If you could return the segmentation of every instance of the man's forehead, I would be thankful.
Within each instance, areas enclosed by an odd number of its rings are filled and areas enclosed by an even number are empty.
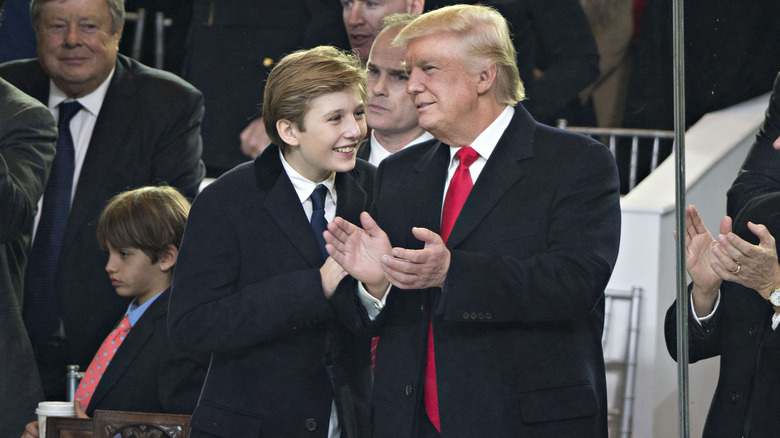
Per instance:
[[[408,0],[342,0],[342,4],[345,5],[349,2],[359,3],[365,5],[366,3],[370,3],[397,9],[401,12],[401,11],[405,11]]]

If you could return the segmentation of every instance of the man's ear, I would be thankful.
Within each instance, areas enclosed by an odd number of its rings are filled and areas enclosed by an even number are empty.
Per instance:
[[[300,144],[299,139],[300,132],[298,128],[295,124],[290,121],[286,119],[279,119],[276,123],[277,132],[283,141],[287,144],[293,146],[297,146]]]
[[[494,87],[497,75],[497,64],[491,64],[484,68],[478,74],[477,91],[480,96],[484,94]]]
[[[124,24],[122,24],[117,31],[115,35],[117,47],[117,51],[119,47],[119,42],[121,41],[122,33],[123,35]]]
[[[173,244],[169,244],[165,249],[158,261],[161,271],[166,272],[173,268],[177,261],[179,251]]]
[[[425,0],[408,0],[408,2],[407,9],[408,9],[407,13],[414,14],[422,14],[424,8],[424,4]]]

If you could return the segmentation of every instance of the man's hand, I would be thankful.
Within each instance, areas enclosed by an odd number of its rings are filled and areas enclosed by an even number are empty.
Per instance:
[[[240,134],[241,146],[241,150],[243,154],[253,159],[259,155],[271,142],[267,134],[263,122],[263,118],[253,120]]]
[[[392,257],[386,255],[382,259],[382,268],[385,272],[387,277],[393,285],[402,289],[422,289],[432,287],[443,287],[450,264],[450,253],[439,235],[425,228],[412,228],[413,235],[419,240],[425,242],[423,250],[411,250],[400,248],[392,248]]]
[[[693,281],[692,293],[695,314],[702,317],[711,313],[714,307],[722,281],[713,267],[717,259],[714,254],[718,245],[711,235],[702,221],[695,207],[691,205],[686,210],[686,268]],[[727,216],[721,223],[721,231],[731,228],[731,220]]]
[[[332,257],[328,257],[323,265],[320,269],[323,290],[326,298],[330,299],[333,295],[340,281],[348,274]]]
[[[336,217],[333,221],[328,224],[328,228],[324,233],[326,248],[330,256],[353,277],[362,282],[370,294],[380,300],[384,295],[389,283],[380,264],[380,259],[391,252],[391,246],[387,236],[367,212],[363,212],[360,217],[363,228],[358,227],[340,217]]]
[[[722,251],[715,253],[721,265],[716,271],[723,280],[731,281],[757,291],[763,298],[768,299],[772,291],[780,286],[780,265],[778,261],[775,238],[770,234],[766,226],[748,222],[748,227],[759,239],[759,245],[754,245],[742,239],[732,232],[721,233],[718,238]]]

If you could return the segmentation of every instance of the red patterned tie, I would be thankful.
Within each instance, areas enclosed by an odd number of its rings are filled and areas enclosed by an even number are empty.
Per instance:
[[[450,182],[445,199],[442,212],[441,231],[441,236],[445,244],[473,185],[469,168],[480,155],[470,147],[462,147],[456,154],[459,164]],[[433,338],[432,323],[432,317],[429,326],[426,367],[425,374],[424,398],[426,411],[432,423],[438,431],[441,431],[440,423]]]
[[[103,374],[131,327],[128,316],[125,316],[116,328],[109,334],[100,347],[86,371],[84,376],[75,395],[75,399],[80,402],[85,411]]]

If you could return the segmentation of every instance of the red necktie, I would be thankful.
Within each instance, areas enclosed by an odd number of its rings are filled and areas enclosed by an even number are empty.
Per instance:
[[[88,367],[75,395],[75,400],[80,402],[85,411],[103,374],[131,327],[128,316],[125,316],[118,326],[110,333],[101,345],[97,353]]]
[[[469,168],[480,155],[470,147],[462,147],[456,154],[459,164],[450,182],[445,199],[442,212],[441,231],[441,236],[445,244],[473,185]],[[426,412],[432,423],[440,433],[441,432],[439,413],[432,325],[432,316],[429,328],[425,377],[424,397]]]

